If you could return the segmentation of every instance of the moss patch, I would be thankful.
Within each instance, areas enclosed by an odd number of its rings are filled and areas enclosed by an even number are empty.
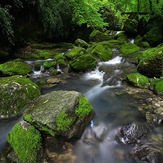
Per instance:
[[[148,48],[150,46],[148,42],[141,42],[137,45],[143,48]]]
[[[42,141],[41,135],[38,130],[36,130],[33,126],[29,126],[27,129],[23,129],[20,123],[16,124],[18,125],[13,126],[15,127],[7,134],[7,141],[9,142],[16,153],[20,161],[25,163],[26,162],[36,163],[37,161],[37,156],[40,149],[42,145],[41,141]]]
[[[0,113],[1,115],[12,116],[16,116],[22,114],[23,111],[25,106],[33,99],[37,97],[41,94],[38,86],[30,80],[27,78],[19,76],[14,76],[10,77],[0,78],[0,100],[1,98],[0,105]]]
[[[120,49],[120,51],[124,54],[128,54],[140,51],[140,47],[137,46],[137,45],[130,43],[127,43],[123,44],[123,45]]]
[[[54,60],[57,61],[60,59],[64,59],[64,56],[62,54],[58,54],[54,56]]]
[[[89,44],[83,40],[79,39],[78,38],[75,42],[75,45],[80,47],[87,48],[89,47]]]
[[[70,51],[66,53],[65,52],[65,57],[69,59],[72,59],[83,54],[84,54],[85,50],[84,48],[73,48],[75,49],[71,49],[71,51]]]
[[[56,62],[52,61],[47,61],[46,62],[45,61],[43,65],[46,69],[47,68],[55,67],[56,66]]]
[[[25,75],[31,72],[32,72],[32,68],[28,65],[22,62],[16,61],[8,61],[10,62],[6,62],[2,64],[0,64],[0,72],[1,72],[5,75]]]
[[[96,45],[94,49],[93,49],[91,54],[96,57],[103,61],[107,61],[112,58],[112,50],[105,45],[97,45],[97,47]]]
[[[154,79],[150,84],[150,90],[151,88],[154,92],[154,93],[158,94],[163,95],[163,79]]]
[[[85,116],[89,114],[93,109],[91,105],[86,97],[80,97],[79,100],[79,105],[75,110],[76,115],[80,118]]]
[[[148,88],[149,86],[149,79],[145,76],[138,73],[133,73],[128,75],[127,74],[127,78],[131,84],[132,83],[135,87],[136,86],[143,88]]]

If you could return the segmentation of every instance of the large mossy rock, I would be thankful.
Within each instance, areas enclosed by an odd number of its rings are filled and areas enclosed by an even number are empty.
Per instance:
[[[163,79],[154,79],[150,84],[150,89],[154,91],[154,93],[158,94],[159,95],[163,95]]]
[[[75,42],[75,45],[83,48],[88,48],[89,46],[89,44],[83,40],[79,39],[78,38]]]
[[[3,75],[25,75],[31,72],[32,72],[32,68],[28,65],[20,61],[19,61],[13,60],[15,61],[4,62],[6,63],[0,64],[0,73]]]
[[[110,39],[110,38],[107,34],[103,33],[98,30],[93,30],[93,31],[90,35],[89,37],[90,41],[97,42],[106,41]]]
[[[73,49],[70,51],[66,53],[65,52],[65,56],[68,60],[69,61],[69,65],[75,70],[80,71],[86,71],[93,70],[95,67],[97,63],[97,60],[91,55],[87,52],[86,51],[84,48],[77,48]]]
[[[133,73],[128,75],[127,74],[127,78],[130,83],[135,86],[142,88],[148,88],[149,86],[149,81],[148,77],[145,76],[140,74],[141,73]]]
[[[112,57],[112,50],[111,49],[106,46],[108,45],[102,45],[98,44],[100,45],[97,44],[92,51],[92,53],[91,54],[96,57],[100,59],[102,61],[107,61],[111,59]]]
[[[87,99],[80,93],[73,91],[54,91],[47,94],[41,96],[35,100],[27,110],[25,114],[24,115],[24,120],[25,120],[33,125],[37,128],[42,132],[46,134],[48,134],[52,136],[58,136],[61,138],[69,139],[74,138],[79,138],[90,121],[93,117],[95,113],[92,107]]]
[[[125,42],[126,41],[127,43],[128,39],[128,38],[126,34],[124,33],[126,32],[121,32],[117,34],[114,38],[120,41]]]
[[[40,91],[37,85],[27,78],[19,76],[13,76],[11,77],[6,77],[0,78],[0,115],[0,119],[12,117],[17,116],[22,114],[26,105],[32,100],[40,95]]]
[[[138,71],[142,74],[146,76],[151,78],[154,77],[161,77],[163,74],[163,47],[159,48],[152,48],[148,49],[141,54],[140,54],[138,58],[140,61],[137,67]]]
[[[124,54],[128,54],[140,51],[140,47],[137,46],[137,45],[130,43],[127,43],[123,44],[123,45],[120,49],[120,51]]]
[[[17,124],[13,127],[13,128],[7,135],[7,140],[8,142],[11,146],[16,154],[17,158],[18,158],[17,162],[28,163],[26,162],[33,163],[37,163],[38,161],[38,155],[42,145],[42,140],[40,132],[28,123],[26,122],[21,122]]]

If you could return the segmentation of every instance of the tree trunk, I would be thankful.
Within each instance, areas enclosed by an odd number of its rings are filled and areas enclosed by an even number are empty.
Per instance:
[[[137,0],[137,11],[139,15],[140,10],[139,5],[140,7],[140,2],[141,1]]]
[[[152,0],[149,0],[150,8],[150,12],[152,12]]]

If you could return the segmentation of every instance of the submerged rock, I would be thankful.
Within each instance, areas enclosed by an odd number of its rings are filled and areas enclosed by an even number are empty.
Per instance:
[[[32,100],[40,95],[40,91],[37,85],[27,78],[20,76],[11,76],[13,77],[8,77],[0,78],[0,105],[0,119],[18,116],[18,115],[22,114],[26,105]]]
[[[154,145],[151,143],[147,143],[137,147],[135,150],[131,152],[131,155],[134,160],[138,163],[159,163],[163,162],[163,149],[162,147],[163,143],[161,142],[162,143],[160,146],[160,143],[156,145]]]
[[[138,58],[140,61],[137,67],[138,71],[142,74],[146,76],[151,78],[154,77],[161,77],[163,73],[163,47],[159,48],[152,48],[148,49],[138,56]]]
[[[0,64],[0,73],[4,75],[4,76],[9,75],[25,75],[31,72],[32,72],[32,68],[28,65],[20,61],[19,61],[13,60],[15,61],[4,62],[6,63]]]
[[[31,162],[35,163],[38,162],[38,158],[39,156],[38,154],[41,148],[42,144],[42,140],[40,132],[28,123],[26,122],[21,122],[17,124],[13,127],[13,128],[7,135],[7,140],[10,144],[17,156],[19,161],[17,162]]]
[[[123,44],[123,45],[120,49],[121,52],[125,54],[128,54],[140,51],[140,47],[137,46],[137,45],[130,43],[127,43]]]
[[[91,55],[87,52],[86,51],[84,48],[76,48],[74,49],[73,49],[65,54],[65,56],[69,61],[69,65],[75,70],[80,71],[84,71],[93,70],[95,67],[97,63],[97,60]]]
[[[52,136],[59,136],[66,139],[77,138],[79,138],[90,121],[94,115],[94,111],[92,107],[86,98],[80,93],[73,91],[54,91],[47,94],[41,96],[32,103],[29,107],[24,115],[25,120],[33,125],[41,131]]]
[[[138,73],[134,73],[127,75],[127,78],[129,82],[135,86],[137,86],[141,88],[148,88],[149,86],[149,79],[145,76]]]
[[[121,143],[125,144],[129,144],[134,145],[138,143],[140,143],[140,141],[143,137],[147,135],[148,131],[148,129],[147,125],[138,123],[133,123],[129,125],[127,125],[122,127],[119,132],[117,136],[116,134],[116,140]]]

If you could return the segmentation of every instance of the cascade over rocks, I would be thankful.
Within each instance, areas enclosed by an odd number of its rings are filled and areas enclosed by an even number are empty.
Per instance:
[[[93,117],[95,113],[92,107],[88,101],[81,93],[73,91],[54,91],[47,94],[41,96],[34,101],[28,108],[25,114],[24,115],[24,119],[28,122],[33,125],[42,132],[49,135],[54,136],[58,136],[67,140],[68,139],[75,138],[79,138],[90,121]]]
[[[27,104],[32,100],[40,95],[40,91],[38,86],[30,80],[27,78],[20,76],[14,76],[10,77],[6,77],[0,78],[0,119],[14,117],[22,114]]]

